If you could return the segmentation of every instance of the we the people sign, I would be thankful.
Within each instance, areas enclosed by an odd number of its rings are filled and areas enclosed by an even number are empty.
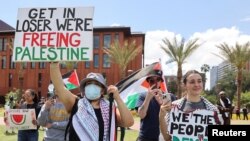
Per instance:
[[[19,62],[21,61],[26,62],[42,62],[51,61],[49,62],[58,61],[87,61],[92,60],[93,56],[93,16],[94,8],[92,7],[59,8],[55,8],[20,8],[18,12],[15,37],[12,61]]]
[[[177,108],[172,108],[172,109],[170,113],[170,120],[168,128],[169,133],[172,135],[172,141],[208,141],[208,125],[216,125],[215,115],[213,111],[203,110],[196,110],[192,112],[186,113],[181,111]]]
[[[8,109],[10,110],[6,110],[6,117],[7,115],[6,126],[9,128],[18,128],[16,129],[20,130],[37,129],[37,126],[32,123],[32,119],[34,122],[36,119],[36,114],[34,109]]]

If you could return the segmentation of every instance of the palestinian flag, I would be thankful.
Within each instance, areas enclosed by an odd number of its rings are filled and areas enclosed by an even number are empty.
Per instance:
[[[147,92],[150,86],[146,79],[148,76],[153,75],[158,72],[161,73],[161,74],[163,81],[161,84],[161,89],[163,92],[167,92],[167,89],[164,77],[162,74],[162,71],[161,66],[159,62],[156,62],[141,69],[128,76],[128,77],[122,80],[116,84],[120,93],[120,95],[122,99],[129,109],[134,109],[136,105],[136,103],[140,95]]]
[[[68,90],[71,90],[76,88],[80,86],[78,76],[76,70],[73,70],[67,73],[62,75],[62,78],[65,85]]]
[[[73,71],[67,72],[67,73],[62,75],[62,77],[65,87],[69,90],[71,90],[79,87],[80,86],[78,76],[76,72],[76,70],[71,70]],[[50,83],[48,87],[49,92],[53,92],[54,88],[54,86],[50,80]]]

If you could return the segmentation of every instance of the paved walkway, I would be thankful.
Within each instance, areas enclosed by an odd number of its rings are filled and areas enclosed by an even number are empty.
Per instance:
[[[4,120],[4,118],[2,117],[0,117],[0,125],[5,125]]]

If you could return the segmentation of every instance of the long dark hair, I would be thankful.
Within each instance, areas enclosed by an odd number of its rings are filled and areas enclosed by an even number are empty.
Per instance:
[[[38,97],[38,96],[34,90],[32,89],[29,89],[25,90],[30,92],[30,93],[34,98],[33,97],[33,102],[36,104],[38,104],[38,100],[39,102]]]

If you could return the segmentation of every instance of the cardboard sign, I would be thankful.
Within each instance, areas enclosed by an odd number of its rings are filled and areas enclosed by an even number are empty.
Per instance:
[[[37,129],[37,126],[32,123],[32,120],[36,120],[36,116],[35,109],[9,109],[8,111],[7,109],[5,113],[7,118],[6,123],[5,123],[7,128],[17,128],[18,130],[22,130]]]
[[[14,43],[13,56],[12,60],[16,62],[43,62],[50,61],[48,62],[59,61],[88,61],[92,60],[93,56],[93,17],[94,7],[77,7],[75,8],[20,8],[18,11],[15,39]]]
[[[208,139],[208,125],[216,125],[216,123],[214,111],[209,111],[204,109],[200,110],[196,110],[192,112],[186,113],[181,111],[176,107],[171,109],[170,116],[170,120],[168,128],[169,133],[172,135],[172,141],[207,141]]]

